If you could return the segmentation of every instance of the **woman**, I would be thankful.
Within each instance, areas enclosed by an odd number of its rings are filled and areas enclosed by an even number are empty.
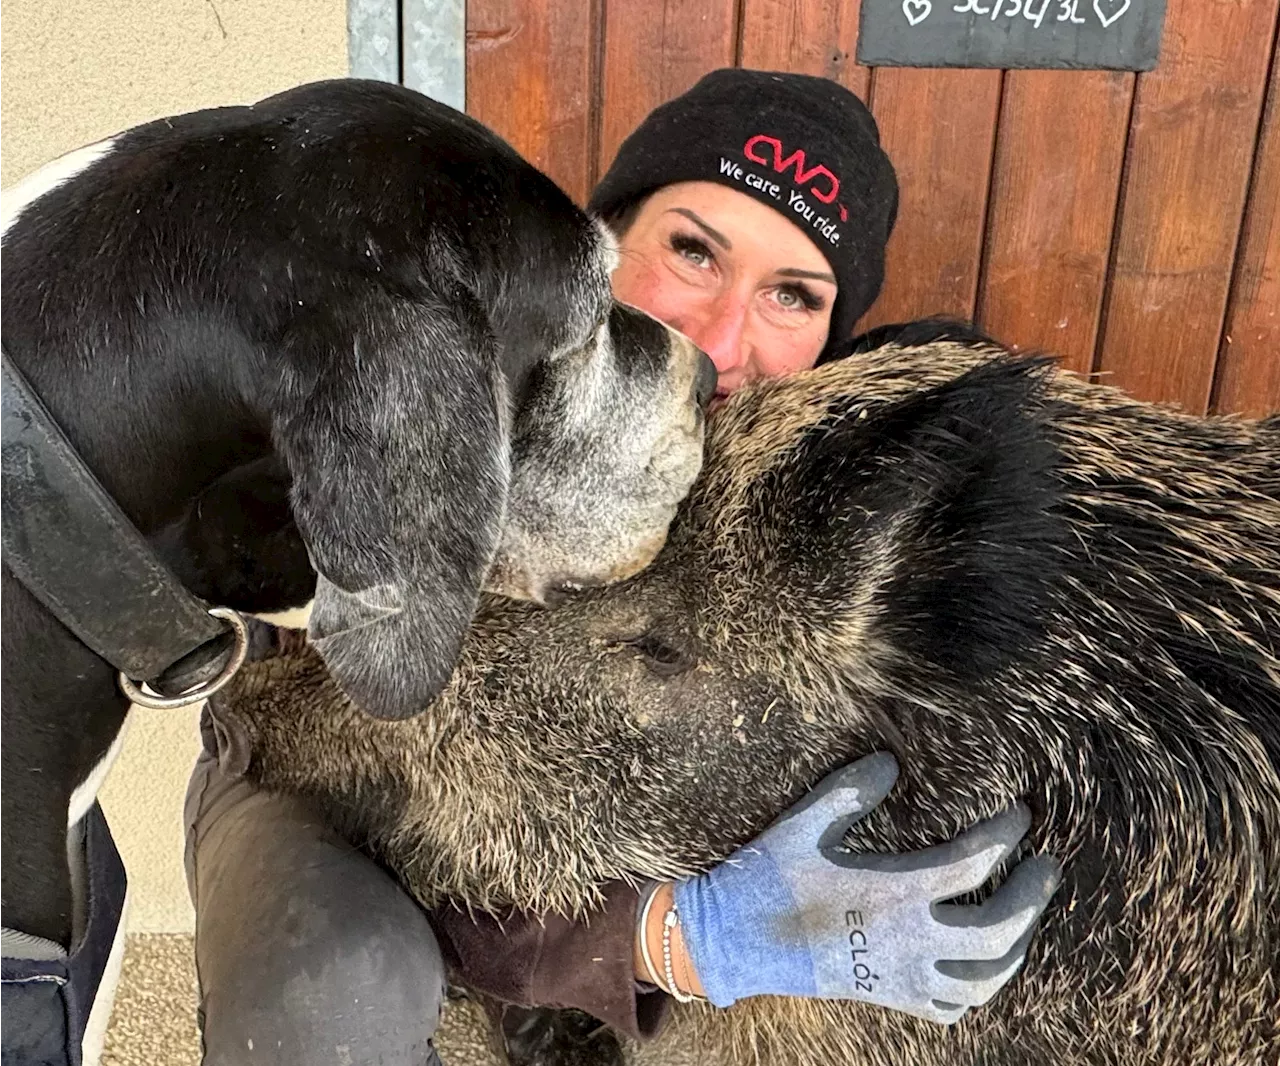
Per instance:
[[[962,929],[939,920],[924,929],[902,917],[901,902],[949,898],[975,886],[1021,840],[1030,819],[1025,809],[1011,811],[925,853],[851,860],[820,849],[822,840],[874,807],[892,786],[897,770],[888,756],[873,756],[833,775],[734,860],[698,878],[636,892],[622,883],[607,887],[605,908],[588,924],[518,915],[473,918],[450,910],[425,916],[383,871],[320,824],[298,800],[260,794],[233,771],[245,761],[210,729],[188,793],[188,875],[197,911],[197,948],[206,1063],[437,1062],[430,1044],[443,994],[442,951],[468,985],[512,1003],[578,1007],[640,1038],[655,1032],[670,996],[703,995],[720,1007],[758,993],[861,999],[947,1023],[993,995],[1018,968],[1036,919],[1056,887],[1056,864],[1028,859]],[[897,185],[871,115],[853,95],[823,78],[736,70],[720,70],[649,116],[625,143],[589,204],[620,238],[614,294],[689,334],[716,362],[721,397],[758,378],[794,374],[835,353],[880,289],[884,250],[896,213]],[[856,978],[847,917],[855,900],[864,924],[857,935],[876,952],[875,987]]]

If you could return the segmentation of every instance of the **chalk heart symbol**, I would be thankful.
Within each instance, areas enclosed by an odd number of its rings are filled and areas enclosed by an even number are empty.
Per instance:
[[[1131,4],[1131,0],[1093,0],[1093,7],[1104,29],[1109,27],[1127,11]]]
[[[926,19],[931,12],[932,7],[931,0],[903,0],[902,9],[910,25],[915,26]],[[1124,0],[1126,8],[1130,0]]]

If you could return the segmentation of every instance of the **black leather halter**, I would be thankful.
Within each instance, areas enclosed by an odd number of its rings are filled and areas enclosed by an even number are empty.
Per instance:
[[[148,543],[94,476],[6,352],[2,350],[2,478],[0,488],[3,559],[23,585],[81,641],[118,670],[125,695],[148,706],[181,706],[202,700],[230,680],[245,658],[247,626],[235,611],[212,607],[191,594],[156,556]],[[179,695],[162,696],[143,688],[141,682]]]

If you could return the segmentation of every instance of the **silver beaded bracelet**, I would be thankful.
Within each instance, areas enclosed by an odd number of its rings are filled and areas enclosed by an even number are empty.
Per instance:
[[[673,974],[671,939],[673,931],[679,921],[679,915],[674,903],[667,911],[663,920],[663,928],[662,941],[664,972],[669,986],[667,990],[678,1003],[689,1003],[701,998],[684,992],[678,988]]]

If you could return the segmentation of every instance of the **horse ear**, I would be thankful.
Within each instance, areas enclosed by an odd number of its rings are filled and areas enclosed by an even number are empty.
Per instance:
[[[309,630],[313,642],[340,685],[357,704],[380,718],[405,718],[424,710],[448,682],[477,605],[480,589],[494,557],[505,511],[510,466],[505,387],[483,318],[459,301],[414,302],[382,296],[362,308],[356,322],[317,318],[296,326],[287,338],[285,383],[277,404],[275,442],[291,473],[293,514],[318,576]]]
[[[892,604],[892,610],[875,611],[878,638],[889,642],[898,654],[934,663],[967,678],[997,668],[1044,633],[1049,587],[1062,569],[1067,532],[1060,510],[1057,445],[1047,423],[1046,382],[1050,360],[995,358],[942,384],[867,403],[854,396],[831,418],[810,429],[778,474],[789,482],[777,488],[794,502],[787,522],[788,567],[827,599],[837,583],[835,601]]]

